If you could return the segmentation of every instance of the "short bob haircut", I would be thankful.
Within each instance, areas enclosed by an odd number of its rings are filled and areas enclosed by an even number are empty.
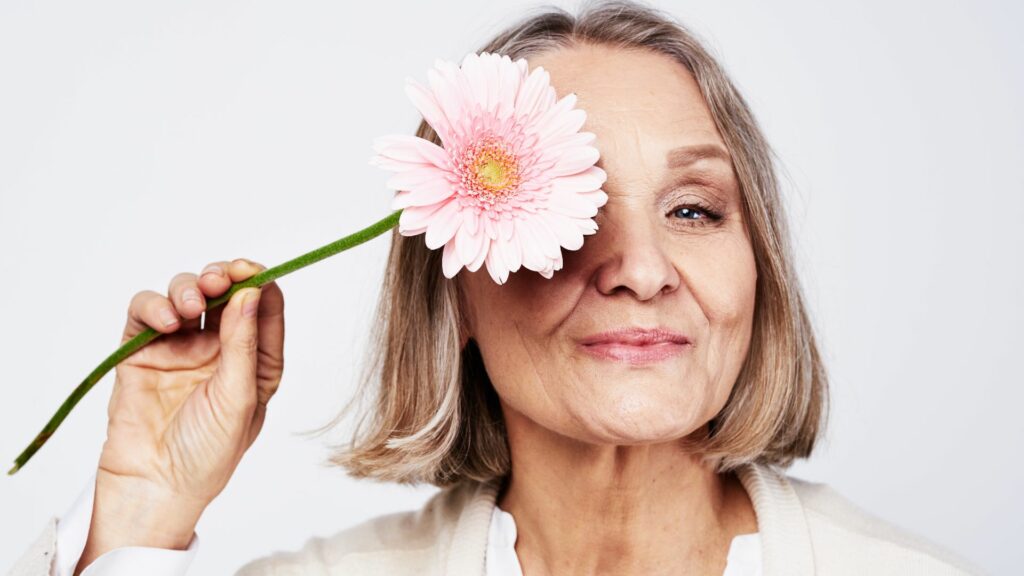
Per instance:
[[[751,346],[725,406],[706,426],[707,433],[686,446],[721,473],[751,462],[788,467],[795,458],[808,458],[828,415],[828,382],[793,264],[785,215],[772,162],[773,154],[742,95],[694,34],[667,14],[629,0],[585,2],[576,17],[558,7],[545,6],[503,31],[478,51],[505,54],[514,60],[581,43],[594,43],[630,49],[643,49],[670,56],[693,74],[731,156],[741,189],[744,215],[751,236],[757,276]],[[426,249],[421,237],[402,237],[395,228],[391,234],[390,250],[359,390],[341,412],[316,433],[330,429],[356,405],[360,416],[349,443],[334,446],[325,464],[342,466],[354,477],[410,484],[427,483],[444,488],[464,480],[487,481],[511,472],[510,454],[498,397],[485,370],[476,341],[459,348],[464,297],[457,280],[443,277],[439,250]],[[432,129],[422,120],[415,135],[442,144]]]

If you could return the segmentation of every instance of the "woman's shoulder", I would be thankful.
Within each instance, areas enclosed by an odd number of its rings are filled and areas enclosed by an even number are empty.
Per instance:
[[[979,566],[951,549],[868,511],[826,483],[785,476],[800,500],[812,545],[816,570],[829,574],[882,573],[881,567],[900,567],[900,573],[964,575],[978,575],[984,573]]]
[[[235,572],[235,576],[264,576],[348,574],[433,574],[433,567],[442,566],[450,546],[455,528],[466,506],[479,495],[483,484],[475,482],[464,482],[443,489],[433,495],[418,509],[376,516],[327,536],[316,536],[309,539],[297,550],[281,550],[249,561]]]

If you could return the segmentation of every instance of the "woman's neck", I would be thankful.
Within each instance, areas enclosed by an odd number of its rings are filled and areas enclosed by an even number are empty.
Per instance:
[[[735,535],[758,531],[756,519],[750,499],[734,474],[719,474],[680,448],[677,442],[639,445],[598,445],[583,443],[554,433],[506,409],[506,418],[512,462],[512,474],[498,495],[497,505],[514,516],[518,532],[516,551],[525,576],[612,574],[723,574],[730,542]]]

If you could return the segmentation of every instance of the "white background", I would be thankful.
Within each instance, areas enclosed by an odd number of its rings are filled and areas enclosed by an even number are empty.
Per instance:
[[[788,470],[791,475],[828,483],[866,509],[941,543],[997,573],[1009,574],[1024,565],[1024,486],[1021,349],[1024,224],[1024,45],[1020,2],[676,2],[659,2],[705,38],[751,104],[779,156],[802,276],[833,380],[832,424],[815,457]],[[273,266],[365,226],[388,213],[387,173],[368,165],[373,136],[412,132],[419,117],[401,89],[406,75],[422,79],[435,58],[459,59],[536,3],[410,2],[52,2],[0,2],[0,347],[3,371],[0,407],[0,457],[11,462],[72,390],[118,344],[129,299],[141,289],[165,291],[172,276],[215,260],[245,257]],[[436,490],[357,482],[320,464],[328,438],[308,439],[296,434],[328,420],[351,394],[387,249],[382,238],[281,279],[288,311],[287,371],[263,432],[198,527],[201,543],[192,574],[227,574],[251,558],[290,548],[382,513],[417,507]],[[114,377],[112,371],[88,394],[44,448],[17,475],[0,479],[0,567],[11,566],[52,515],[63,514],[94,469],[105,435],[106,409]]]

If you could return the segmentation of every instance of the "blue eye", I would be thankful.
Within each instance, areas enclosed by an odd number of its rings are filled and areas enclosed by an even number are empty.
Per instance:
[[[703,210],[693,208],[684,206],[676,209],[674,213],[685,219],[698,219],[694,217],[701,214],[707,215]]]
[[[709,223],[708,221],[717,221],[721,219],[720,215],[708,208],[693,204],[677,206],[672,212],[672,215],[680,219],[689,221],[696,225],[705,225]]]

